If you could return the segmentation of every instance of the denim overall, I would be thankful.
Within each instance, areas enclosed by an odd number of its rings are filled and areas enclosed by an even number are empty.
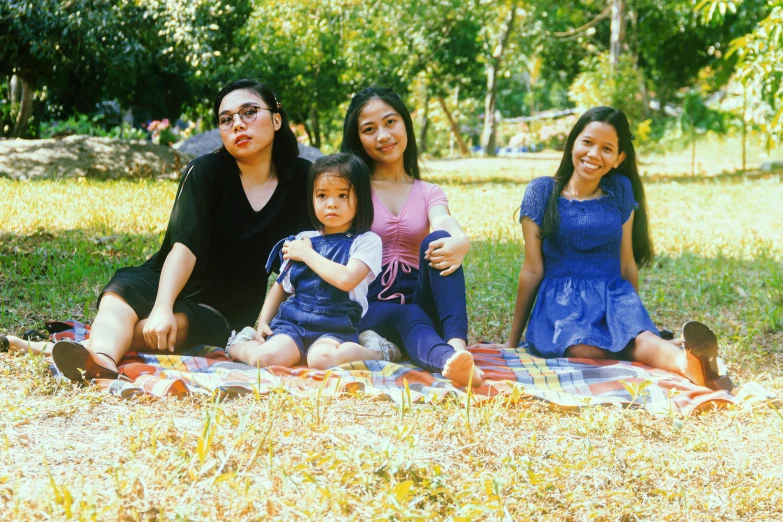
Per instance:
[[[360,305],[349,298],[349,293],[339,289],[325,281],[304,263],[290,261],[277,278],[277,282],[282,284],[287,272],[290,274],[290,281],[295,290],[294,294],[280,306],[278,313],[269,325],[274,335],[281,334],[289,336],[297,345],[304,361],[310,346],[322,338],[332,338],[342,342],[358,342],[357,326],[361,317],[362,309]],[[353,234],[339,233],[310,238],[313,249],[325,258],[346,266],[350,257],[350,250],[355,238]],[[268,273],[278,256],[282,259],[282,246],[285,241],[295,240],[295,235],[279,241],[270,254],[266,267]]]

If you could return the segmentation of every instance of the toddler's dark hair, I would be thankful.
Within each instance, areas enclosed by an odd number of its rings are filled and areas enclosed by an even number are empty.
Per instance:
[[[356,213],[352,223],[351,232],[355,234],[360,234],[370,231],[374,216],[369,169],[363,160],[354,154],[342,152],[319,158],[315,161],[309,171],[307,183],[308,205],[309,216],[314,227],[319,231],[323,231],[324,225],[317,220],[313,199],[316,181],[324,174],[335,175],[347,181],[355,194],[356,206]]]

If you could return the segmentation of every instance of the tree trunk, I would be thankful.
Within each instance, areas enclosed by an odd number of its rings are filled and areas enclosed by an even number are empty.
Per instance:
[[[610,0],[612,7],[610,32],[611,30],[610,49],[610,57],[612,75],[619,64],[619,58],[622,52],[622,47],[625,34],[625,9],[624,0]]]
[[[743,99],[742,122],[742,170],[745,171],[746,169],[746,151],[747,129],[746,115],[747,113],[747,90],[743,88]]]
[[[321,139],[320,124],[319,115],[317,109],[314,104],[311,108],[310,117],[312,128],[313,133],[311,137],[313,138],[312,145],[320,150],[321,146]]]
[[[21,85],[21,92],[20,107],[14,127],[10,137],[21,138],[27,129],[27,123],[32,113],[33,97],[33,90],[30,84],[25,78],[17,76],[17,80]]]
[[[423,115],[421,129],[419,133],[418,147],[419,153],[425,153],[427,150],[427,134],[429,126],[428,111],[429,104],[430,98],[430,94],[428,90],[425,99]]]
[[[492,157],[496,157],[496,127],[495,116],[496,94],[496,81],[497,69],[494,65],[489,68],[487,75],[487,91],[485,99],[484,122],[482,137],[482,144],[486,156]]]
[[[489,66],[487,70],[487,90],[485,98],[484,123],[482,135],[482,145],[487,156],[494,157],[496,154],[496,130],[495,113],[497,86],[497,78],[502,61],[503,54],[507,46],[513,31],[516,14],[517,3],[512,1],[505,26],[498,38],[498,42],[492,55]]]
[[[692,127],[691,131],[692,137],[692,165],[691,176],[695,176],[696,149],[696,130],[695,121],[692,120]]]
[[[464,156],[470,156],[470,151],[467,145],[462,138],[458,123],[454,119],[450,111],[443,96],[438,96],[438,100],[449,122],[453,134],[459,146],[461,155]]]
[[[306,134],[308,139],[309,144],[312,146],[314,142],[314,138],[312,130],[308,124],[307,119],[307,115],[303,112],[296,111],[296,117],[291,121],[300,122],[304,128]]]

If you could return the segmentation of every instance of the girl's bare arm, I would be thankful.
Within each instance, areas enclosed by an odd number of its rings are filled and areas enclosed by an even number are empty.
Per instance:
[[[281,305],[290,295],[285,291],[280,283],[275,282],[265,298],[258,320],[258,325],[268,325],[276,315]]]
[[[519,276],[516,303],[507,347],[517,347],[529,317],[539,287],[544,275],[542,248],[541,241],[538,236],[540,230],[537,224],[526,216],[522,222],[522,228],[525,245],[525,258]]]
[[[357,259],[350,259],[346,266],[325,258],[312,249],[312,243],[308,238],[298,239],[286,243],[283,250],[285,259],[303,262],[325,281],[343,291],[352,291],[366,277],[370,269],[365,263]]]

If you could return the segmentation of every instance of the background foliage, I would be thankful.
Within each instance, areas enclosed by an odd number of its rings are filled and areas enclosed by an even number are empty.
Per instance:
[[[684,120],[701,133],[745,131],[752,138],[766,141],[771,152],[783,137],[783,29],[783,4],[778,0],[580,0],[568,5],[550,0],[432,0],[370,3],[351,0],[239,0],[230,4],[219,0],[31,0],[0,3],[0,114],[3,136],[39,137],[62,121],[84,117],[108,134],[124,120],[137,129],[145,129],[151,120],[189,120],[196,131],[210,128],[210,100],[223,83],[239,77],[257,77],[270,84],[281,96],[304,141],[328,151],[339,147],[343,111],[352,94],[369,84],[389,85],[407,98],[416,118],[422,149],[433,155],[470,154],[491,137],[499,148],[520,143],[551,145],[553,119],[540,116],[548,110],[581,109],[597,104],[613,104],[625,110],[650,147],[686,147],[698,133],[683,131]],[[711,121],[695,121],[692,108],[701,104],[709,110],[696,112]],[[533,120],[517,127],[520,118]]]

